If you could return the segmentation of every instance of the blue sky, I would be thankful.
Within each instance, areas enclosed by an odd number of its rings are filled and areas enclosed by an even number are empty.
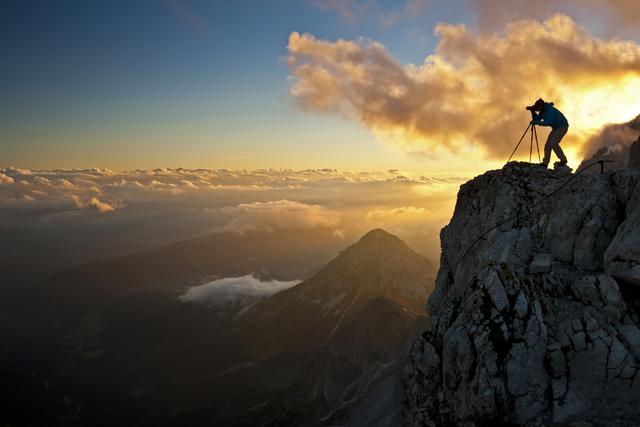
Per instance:
[[[48,168],[103,167],[114,169],[164,167],[297,168],[324,167],[369,169],[418,168],[422,160],[375,141],[371,133],[358,123],[331,115],[305,114],[288,97],[288,70],[284,61],[289,33],[295,31],[330,40],[367,38],[383,43],[398,63],[421,63],[437,44],[432,31],[437,22],[476,24],[465,0],[447,2],[421,1],[423,7],[407,13],[407,2],[390,1],[310,0],[141,0],[132,1],[64,0],[60,1],[6,0],[2,3],[0,19],[0,166]],[[351,16],[330,4],[368,4]]]
[[[377,146],[368,132],[353,123],[330,117],[317,117],[298,112],[287,95],[286,45],[290,31],[307,32],[326,39],[367,37],[384,43],[401,62],[420,62],[435,43],[431,30],[438,19],[460,15],[443,7],[438,12],[406,18],[385,29],[377,16],[366,14],[354,20],[331,10],[323,10],[311,1],[259,0],[218,1],[160,0],[119,1],[4,1],[0,18],[0,49],[4,61],[0,71],[0,133],[2,166],[43,167],[95,166],[117,168],[168,166],[239,167],[246,163],[248,167],[344,166],[348,163],[340,159],[340,147],[350,145],[349,156],[364,154],[373,161],[363,161],[363,167],[385,167],[386,148]],[[380,5],[384,14],[400,8],[396,1]],[[301,156],[315,155],[317,162],[302,161]],[[267,154],[268,162],[258,160]]]

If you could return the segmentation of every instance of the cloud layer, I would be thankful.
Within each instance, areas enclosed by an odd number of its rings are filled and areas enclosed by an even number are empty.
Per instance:
[[[294,170],[158,169],[154,170],[114,171],[100,169],[82,170],[30,170],[0,167],[0,242],[0,258],[15,257],[31,261],[36,256],[57,268],[69,262],[76,263],[138,251],[212,232],[234,232],[242,234],[251,230],[271,232],[315,230],[335,236],[336,248],[352,242],[372,228],[387,227],[412,242],[417,250],[434,255],[438,244],[436,231],[447,222],[452,211],[457,187],[469,177],[429,177],[392,170],[384,172],[352,172],[329,169]]]
[[[102,169],[80,170],[29,170],[13,168],[0,168],[0,206],[4,212],[29,213],[44,216],[73,211],[78,212],[111,214],[138,210],[169,209],[200,209],[209,214],[216,213],[234,220],[229,225],[231,229],[245,228],[259,218],[261,228],[308,228],[337,225],[339,221],[334,211],[380,203],[396,204],[415,196],[415,190],[427,188],[440,189],[444,187],[455,188],[466,177],[435,177],[402,175],[400,171],[376,172],[351,172],[328,169],[319,169],[298,171],[273,169],[252,171],[219,169],[214,170],[164,169],[116,172]]]
[[[502,158],[513,146],[530,119],[524,107],[540,96],[553,101],[569,116],[572,127],[569,140],[580,145],[605,124],[632,119],[640,109],[640,101],[630,94],[640,87],[640,44],[618,40],[598,38],[565,15],[556,15],[543,22],[529,20],[510,23],[502,32],[488,35],[476,32],[462,25],[439,24],[435,31],[440,40],[436,49],[420,66],[399,64],[381,44],[366,40],[339,40],[334,42],[318,39],[310,34],[291,33],[288,46],[292,96],[306,111],[337,114],[358,121],[385,140],[396,142],[408,151],[426,154],[445,152],[483,154],[491,158]]]
[[[241,234],[247,231],[261,231],[274,232],[278,230],[296,229],[335,228],[341,223],[338,213],[316,205],[309,205],[287,200],[278,201],[243,203],[236,206],[222,209],[224,213],[229,215],[230,219],[226,225],[218,229],[218,231],[233,231]]]

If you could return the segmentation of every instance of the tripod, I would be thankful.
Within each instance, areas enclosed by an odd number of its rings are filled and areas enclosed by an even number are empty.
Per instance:
[[[522,142],[529,131],[531,132],[530,147],[530,156],[529,161],[531,164],[532,158],[533,141],[535,140],[537,151],[539,162],[541,162],[540,152],[539,147],[537,132],[536,126],[534,124],[530,123],[522,136],[510,156],[507,162],[508,163],[510,162],[517,150],[519,146]]]

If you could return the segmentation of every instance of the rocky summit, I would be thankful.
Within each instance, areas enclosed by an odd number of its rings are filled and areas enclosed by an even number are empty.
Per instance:
[[[569,174],[513,161],[500,170],[488,172],[461,186],[452,222],[441,231],[441,264],[434,292],[428,302],[429,319],[426,331],[414,343],[406,373],[405,385],[410,426],[480,425],[580,425],[609,426],[640,425],[640,170],[632,169],[604,172]]]

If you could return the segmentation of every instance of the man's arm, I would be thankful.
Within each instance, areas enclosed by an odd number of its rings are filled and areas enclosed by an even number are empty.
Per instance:
[[[540,113],[536,113],[532,112],[532,119],[530,123],[530,124],[534,125],[545,126],[550,126],[550,125],[544,122],[543,115],[540,111]]]
[[[537,118],[532,119],[530,123],[530,124],[535,125],[544,126],[548,126],[548,125],[544,123],[543,119],[539,118],[535,117]]]

